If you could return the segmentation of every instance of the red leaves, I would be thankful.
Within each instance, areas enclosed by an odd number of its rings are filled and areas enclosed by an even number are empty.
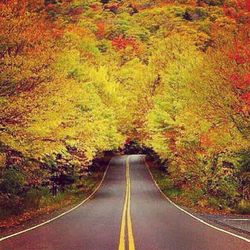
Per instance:
[[[250,74],[241,75],[239,74],[233,74],[232,76],[231,74],[230,80],[232,84],[232,86],[238,89],[243,90],[249,87],[250,85]]]
[[[96,4],[92,4],[89,6],[93,11],[97,11],[98,9],[98,5]]]
[[[138,49],[138,45],[134,38],[125,38],[121,36],[117,37],[112,40],[112,45],[115,49],[120,50],[124,49],[128,47],[132,47],[133,50],[137,50]]]
[[[249,38],[245,37],[246,38],[236,40],[233,44],[231,51],[229,51],[228,55],[229,59],[235,62],[238,66],[246,64],[250,62],[250,52],[249,48],[250,42]]]
[[[245,46],[236,46],[234,50],[235,51],[230,52],[229,54],[229,58],[234,61],[238,64],[242,64],[249,63],[250,61],[250,53],[249,49]]]
[[[244,9],[248,11],[250,11],[250,0],[242,0],[244,1],[240,0],[237,0],[237,6],[242,9]]]
[[[228,54],[229,59],[234,63],[233,69],[235,73],[230,75],[230,72],[228,76],[229,81],[234,89],[236,97],[238,98],[240,103],[238,103],[236,110],[237,113],[241,113],[246,115],[250,115],[250,90],[249,92],[250,84],[249,64],[250,62],[250,48],[249,50],[250,41],[247,35],[248,31],[248,27],[244,27],[240,30],[239,30],[237,39],[233,43],[231,49]]]
[[[241,99],[243,100],[246,105],[250,107],[250,91],[249,91],[245,92],[245,93],[241,95]]]
[[[249,115],[250,113],[250,91],[248,91],[240,95],[240,97],[243,103],[242,102],[241,112],[245,114],[245,115]]]
[[[237,89],[239,90],[237,91],[241,101],[240,106],[237,107],[236,111],[239,113],[244,112],[242,113],[248,114],[250,111],[250,91],[248,90],[250,86],[250,74],[241,75],[237,74],[233,74],[230,78],[232,86]]]
[[[54,9],[54,5],[51,3],[50,3],[46,6],[48,10]]]
[[[230,78],[232,85],[235,88],[239,90],[237,91],[241,102],[237,108],[236,107],[236,111],[239,113],[242,113],[249,114],[250,110],[250,93],[249,89],[250,85],[250,74],[241,75],[237,74],[235,74],[230,77]]]
[[[76,8],[72,8],[69,13],[71,16],[77,16],[82,14],[83,12],[83,8],[81,7],[74,7]]]
[[[232,7],[229,8],[225,7],[223,8],[224,10],[225,15],[231,18],[236,19],[238,16],[238,14],[236,10]]]
[[[244,64],[246,61],[243,55],[238,54],[240,53],[234,53],[236,54],[232,54],[231,53],[230,58],[236,62],[238,64]]]
[[[226,15],[229,17],[234,19],[239,22],[244,22],[247,24],[249,20],[250,4],[250,0],[236,0],[233,5],[234,5],[233,7],[230,5],[228,5],[225,3],[224,7],[223,7],[225,15]],[[246,21],[246,22],[242,20],[245,19]]]
[[[243,75],[243,81],[246,87],[250,86],[250,73]]]
[[[246,8],[250,13],[250,0],[246,0],[245,3]]]

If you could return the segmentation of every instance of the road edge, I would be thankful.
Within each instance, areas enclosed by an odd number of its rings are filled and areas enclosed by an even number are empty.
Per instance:
[[[183,212],[200,222],[212,228],[217,230],[218,231],[228,234],[235,237],[247,242],[250,243],[250,239],[244,237],[233,233],[229,231],[223,229],[215,226],[197,217],[191,213],[182,208],[176,204],[169,198],[167,196],[161,189],[155,180],[148,164],[146,161],[146,157],[143,157],[144,163],[155,185],[159,191],[163,196],[164,198],[178,209]]]
[[[102,178],[100,182],[91,194],[77,205],[67,211],[60,214],[55,217],[44,222],[26,229],[13,234],[8,235],[1,238],[0,237],[0,242],[1,242],[8,239],[33,230],[40,227],[50,223],[77,209],[79,207],[91,199],[96,193],[102,185],[107,173],[111,163],[112,158],[111,158],[104,173]]]

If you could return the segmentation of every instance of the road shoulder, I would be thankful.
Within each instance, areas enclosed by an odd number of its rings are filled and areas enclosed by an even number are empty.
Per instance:
[[[60,206],[56,209],[47,213],[43,213],[39,215],[32,217],[29,219],[15,226],[0,229],[0,241],[1,241],[7,238],[29,231],[58,219],[64,215],[67,214],[76,209],[92,198],[92,197],[98,190],[104,180],[106,174],[110,163],[104,168],[104,169],[95,176],[95,184],[88,192],[84,193],[77,199],[65,206]]]
[[[152,167],[150,163],[149,163],[145,159],[145,164],[155,184],[166,200],[187,214],[203,223],[218,230],[235,236],[236,237],[240,238],[248,242],[250,242],[250,233],[249,229],[250,225],[250,216],[248,215],[228,215],[214,214],[198,213],[191,208],[186,207],[182,205],[177,204],[177,202],[170,199],[161,189],[159,184],[158,186],[157,180],[154,176],[154,171],[152,171]],[[240,220],[234,220],[236,219],[244,219],[244,223],[239,223]]]

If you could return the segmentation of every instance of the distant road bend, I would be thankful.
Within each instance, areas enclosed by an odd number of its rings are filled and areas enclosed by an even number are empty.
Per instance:
[[[144,162],[144,156],[136,155],[130,156],[117,156],[112,159],[106,176],[102,185],[92,199],[70,213],[50,223],[35,229],[0,242],[0,250],[7,250],[77,250],[123,250],[127,249],[132,250],[239,250],[250,250],[250,243],[245,240],[210,227],[190,216],[177,208],[163,197],[153,182]]]

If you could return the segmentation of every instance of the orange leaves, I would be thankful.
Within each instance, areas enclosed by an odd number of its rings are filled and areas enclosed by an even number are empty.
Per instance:
[[[64,30],[66,30],[67,33],[67,31],[75,34],[79,36],[85,36],[87,33],[86,29],[83,28],[76,25],[73,25],[71,24],[66,27],[68,28]]]
[[[102,38],[105,34],[106,27],[104,22],[98,22],[96,26],[97,26],[96,36],[99,38]]]
[[[167,131],[164,133],[164,137],[168,139],[168,146],[169,148],[172,152],[173,153],[175,154],[177,152],[177,148],[176,143],[177,140],[180,135],[180,133],[178,131],[174,130],[169,130],[171,131]]]
[[[28,92],[32,90],[42,82],[50,77],[51,69],[48,67],[55,57],[57,48],[56,45],[56,40],[61,38],[63,34],[62,30],[56,22],[51,22],[48,17],[44,9],[37,10],[37,6],[32,7],[29,1],[9,1],[1,4],[0,19],[0,58],[2,66],[2,71],[6,73],[2,75],[0,87],[0,92],[4,95],[11,95],[22,92]],[[35,3],[40,1],[38,0]]]
[[[32,50],[33,51],[37,49],[41,51],[48,46],[50,40],[61,35],[61,31],[56,25],[51,23],[46,20],[46,15],[39,13],[35,12],[31,12],[27,9],[28,7],[21,1],[13,1],[12,5],[1,4],[0,8],[3,10],[0,15],[0,28],[1,44],[4,43],[4,46],[0,46],[6,48],[6,51],[1,51],[1,54],[5,54],[7,52],[12,55],[22,54]]]
[[[24,15],[27,7],[27,1],[23,0],[24,1],[10,0],[6,0],[8,1],[0,2],[1,17],[2,16],[3,16],[7,13],[11,11],[13,15],[20,15],[18,16]]]
[[[212,143],[211,140],[207,134],[202,134],[200,137],[200,143],[201,147],[205,147],[204,148],[211,146]]]
[[[122,50],[128,48],[126,47],[131,47],[132,49],[136,51],[139,47],[135,39],[133,38],[125,38],[121,36],[117,37],[112,40],[112,46],[117,50]]]

